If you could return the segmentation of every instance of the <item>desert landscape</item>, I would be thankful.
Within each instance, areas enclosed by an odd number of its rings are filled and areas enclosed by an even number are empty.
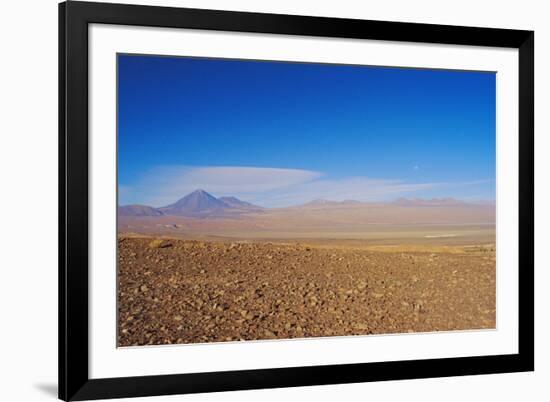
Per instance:
[[[495,72],[266,60],[126,54],[117,54],[117,274],[118,312],[117,338],[119,347],[345,336],[357,336],[496,329],[496,76]]]
[[[120,206],[118,214],[118,346],[129,346],[299,338],[310,337],[423,332],[496,328],[496,310],[495,205],[467,203],[450,198],[430,199],[399,198],[390,202],[368,203],[364,202],[317,200],[293,207],[265,208],[231,197],[216,197],[203,190],[196,190],[172,204],[159,208],[142,205]]]

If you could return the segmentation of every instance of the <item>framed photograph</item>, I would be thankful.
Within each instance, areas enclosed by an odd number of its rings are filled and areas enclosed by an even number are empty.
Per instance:
[[[534,33],[529,31],[111,4],[70,1],[59,5],[59,397],[65,401],[527,371],[534,370],[534,248],[533,243]]]

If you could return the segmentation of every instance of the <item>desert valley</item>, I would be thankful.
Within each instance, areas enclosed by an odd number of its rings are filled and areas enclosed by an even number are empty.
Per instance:
[[[241,241],[288,241],[297,240],[324,243],[336,243],[349,244],[358,241],[363,245],[386,244],[390,245],[417,244],[465,245],[494,242],[495,208],[493,204],[468,204],[451,198],[426,200],[401,198],[388,203],[365,203],[357,201],[341,201],[315,200],[305,204],[287,208],[263,208],[240,200],[234,197],[223,197],[217,198],[202,190],[198,190],[161,209],[137,204],[119,207],[118,218],[119,233],[136,233],[202,240]]]
[[[326,336],[358,335],[495,328],[495,308],[495,204],[468,203],[449,198],[424,200],[400,198],[390,202],[372,202],[316,200],[298,206],[279,208],[264,208],[233,197],[217,197],[199,189],[172,204],[159,208],[142,205],[120,206],[118,212],[118,248],[119,346],[252,340]]]

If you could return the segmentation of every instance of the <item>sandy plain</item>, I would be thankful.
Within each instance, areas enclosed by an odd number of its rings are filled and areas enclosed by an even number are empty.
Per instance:
[[[488,208],[446,210],[393,208],[374,214],[348,210],[327,213],[326,209],[255,214],[244,216],[204,219],[177,217],[119,217],[118,256],[118,345],[125,346],[212,342],[458,330],[490,329],[496,326],[496,265],[494,217]]]

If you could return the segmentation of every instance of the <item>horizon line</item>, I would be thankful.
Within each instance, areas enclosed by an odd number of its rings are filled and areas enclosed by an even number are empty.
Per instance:
[[[453,197],[434,197],[430,198],[414,197],[406,197],[402,196],[387,200],[373,201],[362,201],[354,199],[345,199],[340,201],[326,198],[315,198],[302,203],[287,206],[271,207],[267,207],[253,203],[232,195],[216,196],[200,187],[175,200],[174,203],[194,193],[202,192],[217,199],[231,197],[243,202],[247,202],[263,209],[279,209],[299,207],[317,202],[325,202],[341,204],[348,203],[373,204],[383,204],[394,203],[401,200],[406,201],[454,201],[466,204],[475,205],[496,205],[496,200],[492,199],[483,199],[469,200]],[[117,208],[132,206],[143,206],[158,209],[166,208],[172,204],[156,207],[150,205],[137,203],[125,204],[121,205],[117,203]]]

